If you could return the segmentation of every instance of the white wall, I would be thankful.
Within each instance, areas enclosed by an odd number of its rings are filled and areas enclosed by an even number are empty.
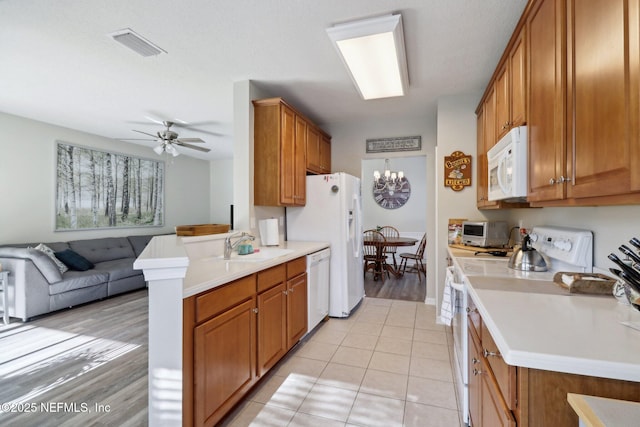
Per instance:
[[[436,122],[423,118],[391,118],[387,120],[381,120],[351,123],[339,123],[321,124],[320,126],[332,136],[332,172],[345,172],[359,177],[363,176],[362,165],[364,160],[379,159],[382,164],[385,158],[389,158],[393,167],[397,159],[409,156],[421,156],[425,163],[424,168],[426,175],[423,191],[427,206],[420,212],[424,218],[428,240],[426,251],[427,269],[427,302],[435,302],[435,281],[434,270],[431,266],[434,260],[435,247],[430,240],[435,233],[435,199],[434,184],[436,132]],[[422,139],[422,151],[388,153],[366,153],[366,139],[390,137],[411,136],[420,135]],[[366,199],[367,185],[363,186],[363,199]],[[398,224],[398,229],[404,230],[403,224]]]
[[[176,225],[208,223],[210,219],[209,210],[209,162],[181,155],[173,159],[173,164],[166,163],[165,192],[165,227],[123,228],[54,232],[55,168],[55,140],[108,151],[153,159],[159,158],[149,147],[127,143],[12,115],[0,113],[0,127],[2,131],[0,163],[0,244],[43,241],[47,242],[106,237],[114,237],[138,234],[174,233]]]
[[[476,207],[476,194],[477,188],[476,121],[475,110],[480,98],[480,93],[445,97],[440,98],[438,103],[437,130],[436,173],[435,190],[437,194],[437,211],[435,240],[436,250],[436,266],[437,301],[438,309],[441,298],[447,262],[447,231],[449,218],[459,218],[478,219],[484,216]],[[460,151],[473,156],[472,163],[472,185],[460,191],[456,191],[444,186],[444,157],[455,151]]]
[[[222,159],[209,162],[210,172],[210,201],[211,223],[226,224],[230,224],[230,207],[233,203],[233,159]]]

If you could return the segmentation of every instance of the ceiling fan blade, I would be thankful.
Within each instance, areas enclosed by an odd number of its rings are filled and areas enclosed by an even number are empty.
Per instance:
[[[203,126],[220,124],[220,122],[212,120],[204,121],[191,122],[185,121],[177,118],[173,120],[176,126],[176,127],[180,127],[189,128],[196,126]]]
[[[125,141],[155,141],[158,139],[142,138],[117,138],[118,140]]]
[[[177,141],[175,144],[182,147],[193,149],[204,152],[208,152],[211,151],[210,149],[202,147],[184,143]]]
[[[158,139],[157,135],[152,134],[147,132],[136,130],[132,130],[135,132],[136,132],[150,136],[154,138],[155,139],[153,140]]]
[[[179,142],[198,143],[205,143],[205,141],[200,138],[179,138],[175,140]]]

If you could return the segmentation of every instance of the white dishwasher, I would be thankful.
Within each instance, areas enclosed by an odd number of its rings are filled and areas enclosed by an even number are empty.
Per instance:
[[[329,308],[329,291],[330,257],[331,253],[329,248],[307,255],[308,302],[308,328],[307,333],[313,330],[324,318],[328,316]]]

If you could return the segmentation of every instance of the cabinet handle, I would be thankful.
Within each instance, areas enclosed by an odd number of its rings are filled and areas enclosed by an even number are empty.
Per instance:
[[[253,313],[256,313],[257,315],[258,311],[258,308],[254,308],[252,309]]]
[[[556,180],[553,178],[552,178],[549,180],[549,184],[552,185],[556,184]]]
[[[479,375],[483,373],[481,370],[477,369],[474,368],[473,371],[474,376],[475,376]]]
[[[474,364],[474,365],[480,362],[480,360],[474,357],[472,359],[472,364]]]
[[[292,293],[294,292],[294,289],[292,288],[291,287],[288,291]]]
[[[568,178],[568,177],[561,176],[558,181],[559,185],[560,184],[567,182],[572,182],[572,178]]]
[[[288,295],[288,292],[287,291],[283,291],[284,296],[285,295]]]
[[[467,307],[466,310],[467,313],[477,313],[478,311],[478,309],[476,308],[471,309],[470,307]]]
[[[484,358],[492,356],[495,357],[500,357],[500,356],[499,352],[492,352],[486,349],[484,349],[483,352]]]

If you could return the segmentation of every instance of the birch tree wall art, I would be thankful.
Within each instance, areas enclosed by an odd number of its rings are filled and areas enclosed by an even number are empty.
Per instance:
[[[56,197],[55,214],[55,231],[81,230],[111,227],[137,227],[154,226],[159,227],[164,225],[164,162],[157,161],[101,151],[57,141]]]

